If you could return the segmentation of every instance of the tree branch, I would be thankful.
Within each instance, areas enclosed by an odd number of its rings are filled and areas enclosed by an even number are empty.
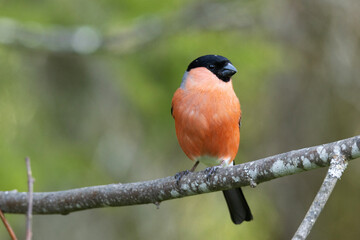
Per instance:
[[[335,186],[338,180],[341,176],[343,172],[346,168],[348,164],[344,156],[340,155],[335,155],[331,161],[331,164],[326,176],[321,187],[314,200],[306,215],[298,229],[295,234],[292,240],[302,240],[306,239],[310,232],[318,217],[323,209]]]
[[[124,206],[141,204],[156,203],[167,200],[239,187],[250,185],[255,186],[256,184],[296,173],[330,165],[330,161],[334,155],[343,155],[346,160],[350,160],[360,157],[360,135],[354,137],[335,142],[313,147],[293,151],[242,164],[224,168],[219,168],[214,176],[208,181],[206,177],[208,175],[203,171],[189,174],[183,177],[178,186],[173,176],[160,179],[142,182],[122,184],[114,184],[99,186],[95,186],[56,192],[44,192],[34,193],[33,206],[33,214],[67,214],[71,212],[95,208],[110,206]],[[15,191],[10,191],[0,192],[0,207],[3,212],[12,213],[26,213],[27,209],[27,193]]]

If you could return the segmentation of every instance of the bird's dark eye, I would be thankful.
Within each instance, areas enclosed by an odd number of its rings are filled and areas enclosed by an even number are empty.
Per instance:
[[[210,66],[209,64],[209,69],[215,69],[215,65],[211,64]]]

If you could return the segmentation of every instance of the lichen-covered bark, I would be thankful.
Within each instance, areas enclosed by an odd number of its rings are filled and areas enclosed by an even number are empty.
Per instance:
[[[178,186],[174,177],[168,177],[160,179],[142,182],[122,184],[114,184],[81,188],[64,191],[36,193],[33,194],[33,214],[67,214],[71,212],[88,209],[97,208],[108,206],[122,206],[152,203],[158,203],[162,201],[199,194],[217,191],[250,185],[254,186],[259,183],[271,180],[280,177],[296,173],[330,165],[331,158],[335,155],[343,155],[346,160],[350,160],[360,157],[360,136],[359,136],[327,144],[293,151],[238,165],[224,168],[218,168],[216,172],[211,179],[207,180],[205,172],[201,172],[191,173],[183,177]],[[0,194],[0,209],[6,213],[26,213],[27,209],[27,193],[14,191],[2,191]]]
[[[346,158],[339,153],[341,152],[336,150],[336,146],[334,153],[338,153],[340,154],[335,155],[330,164],[331,164],[323,183],[312,204],[305,217],[296,232],[292,239],[293,240],[302,240],[306,239],[324,207],[332,192],[336,184],[338,179],[339,179],[349,163],[344,159]]]

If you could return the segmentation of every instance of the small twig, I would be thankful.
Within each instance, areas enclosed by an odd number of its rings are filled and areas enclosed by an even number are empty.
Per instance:
[[[305,217],[299,227],[294,236],[291,240],[302,240],[306,239],[321,212],[324,207],[334,188],[338,179],[340,179],[343,172],[346,168],[348,163],[343,155],[335,155],[331,161],[329,169],[325,178],[322,185]]]
[[[34,179],[33,179],[31,170],[30,161],[29,157],[26,157],[25,161],[26,161],[27,172],[28,180],[28,208],[26,222],[26,240],[31,240],[32,236],[32,217],[33,199],[33,185]]]
[[[7,221],[2,211],[0,209],[0,217],[3,222],[3,223],[9,234],[12,240],[17,240],[17,238],[9,223]]]

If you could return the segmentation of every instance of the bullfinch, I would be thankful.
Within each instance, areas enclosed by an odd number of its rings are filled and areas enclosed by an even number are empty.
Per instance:
[[[175,121],[175,126],[177,138],[180,145],[185,154],[195,163],[190,171],[194,171],[199,162],[211,167],[216,166],[223,167],[235,164],[233,163],[238,150],[240,138],[240,129],[241,111],[239,101],[233,89],[231,77],[238,71],[227,58],[217,55],[206,55],[198,58],[191,62],[187,68],[181,82],[180,88],[177,89],[172,100],[171,113]],[[237,188],[223,191],[230,213],[231,219],[236,224],[240,224],[244,221],[251,221],[253,217],[241,188]],[[182,175],[176,175],[177,180],[180,180]]]

